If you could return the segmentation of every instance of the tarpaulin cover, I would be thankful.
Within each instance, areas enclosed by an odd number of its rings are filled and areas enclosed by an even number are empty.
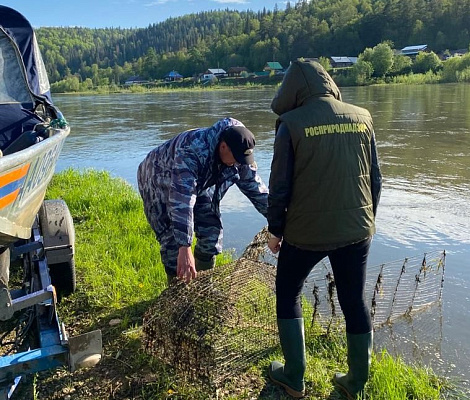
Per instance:
[[[0,6],[0,149],[4,150],[11,142],[24,132],[31,130],[41,119],[33,113],[36,104],[41,103],[52,106],[49,83],[34,31],[29,22],[18,12],[8,7]]]
[[[38,96],[44,96],[51,102],[48,80],[44,65],[39,49],[34,31],[30,24],[21,14],[14,10],[4,6],[0,6],[0,27],[11,40],[13,45],[16,45],[20,55],[20,59],[25,69],[26,78],[30,88],[33,93]]]

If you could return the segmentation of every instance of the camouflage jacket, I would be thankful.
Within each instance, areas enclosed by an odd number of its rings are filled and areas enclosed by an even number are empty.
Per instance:
[[[227,191],[235,183],[242,193],[246,195],[261,215],[267,216],[267,206],[268,190],[257,173],[257,165],[246,165],[229,167],[220,163],[217,151],[220,134],[226,127],[234,125],[244,125],[239,121],[232,118],[225,118],[217,122],[211,127],[194,129],[183,132],[151,151],[143,162],[145,168],[140,168],[152,190],[160,191],[159,196],[149,196],[166,204],[166,210],[172,221],[174,237],[179,246],[188,246],[192,244],[194,219],[193,210],[198,196],[209,196],[212,200],[212,211],[220,215],[219,204]]]

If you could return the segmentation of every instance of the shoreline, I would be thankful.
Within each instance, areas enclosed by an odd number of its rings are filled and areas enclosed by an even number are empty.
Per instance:
[[[174,82],[162,83],[136,84],[127,86],[119,85],[108,85],[98,86],[92,89],[83,91],[52,91],[54,83],[51,86],[51,94],[117,94],[164,93],[178,91],[201,91],[246,90],[253,90],[270,87],[276,88],[283,82],[277,76],[275,79],[271,77],[259,81],[253,80],[231,84],[225,82],[208,85],[192,82]],[[362,84],[355,84],[346,83],[343,76],[332,74],[332,77],[340,89],[344,87],[362,87],[377,86],[400,85],[453,84],[466,84],[466,82],[444,82],[439,74],[429,73],[421,74],[398,75],[392,78],[378,78]]]

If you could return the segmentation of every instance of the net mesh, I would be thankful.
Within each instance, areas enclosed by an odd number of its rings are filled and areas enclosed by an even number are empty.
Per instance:
[[[269,232],[265,228],[257,234],[238,260],[202,273],[188,285],[180,282],[171,286],[163,292],[145,314],[143,326],[145,350],[167,364],[171,365],[180,376],[217,386],[229,378],[236,377],[278,346],[279,342],[276,323],[275,298],[275,266],[278,259],[266,248]],[[440,311],[445,264],[445,251],[436,251],[414,258],[368,267],[366,287],[366,296],[371,312],[376,338],[376,347],[387,348],[392,353],[403,355],[403,349],[417,358],[416,350],[421,348],[422,354],[435,354],[442,327],[436,321],[436,308]],[[312,321],[312,326],[320,326],[327,331],[344,328],[344,320],[337,298],[332,270],[327,257],[313,268],[304,285],[303,302],[310,305],[304,308],[304,316]],[[418,330],[412,322],[416,320],[421,320]],[[433,314],[432,320],[425,316]]]
[[[189,285],[179,282],[166,289],[144,315],[144,344],[146,351],[173,367],[182,377],[217,386],[225,380],[244,370],[272,350],[277,344],[277,329],[275,317],[275,294],[274,290],[275,268],[271,265],[241,258],[235,262],[221,266],[215,269],[198,273],[198,278],[192,281]]]
[[[436,251],[419,257],[407,258],[405,260],[390,262],[376,266],[368,267],[365,294],[370,308],[374,329],[378,329],[385,325],[391,324],[398,319],[413,315],[414,313],[421,312],[426,308],[441,301],[442,295],[445,260],[445,252]],[[334,279],[330,264],[327,258],[319,262],[309,275],[305,283],[305,295],[314,306],[314,320],[327,328],[343,322],[343,318],[336,294]]]

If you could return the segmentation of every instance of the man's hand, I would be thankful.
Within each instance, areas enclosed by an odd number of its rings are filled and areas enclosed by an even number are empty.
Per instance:
[[[180,247],[179,249],[177,261],[177,278],[183,280],[188,283],[198,275],[195,268],[195,262],[194,257],[192,253],[191,247]]]
[[[277,254],[279,252],[282,240],[282,238],[279,238],[272,235],[270,235],[270,237],[268,241],[268,247],[271,251],[273,254]]]

